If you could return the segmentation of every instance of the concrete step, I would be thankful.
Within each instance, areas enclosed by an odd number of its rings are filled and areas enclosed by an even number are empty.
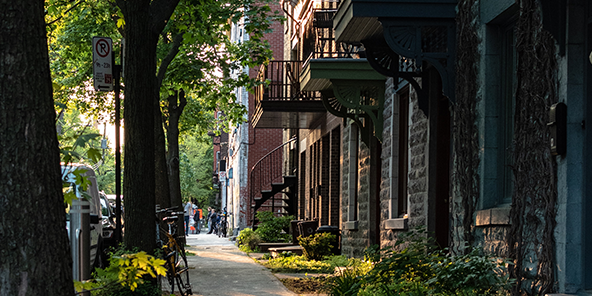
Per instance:
[[[302,255],[303,253],[303,249],[302,247],[298,245],[293,245],[295,246],[278,247],[274,248],[269,248],[269,251],[272,257],[275,258],[279,257],[279,255],[283,252],[291,252],[297,255]]]

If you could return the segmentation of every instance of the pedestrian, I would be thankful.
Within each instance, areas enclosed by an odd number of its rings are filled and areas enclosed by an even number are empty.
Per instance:
[[[198,216],[197,209],[197,200],[194,198],[192,198],[191,201],[192,204],[191,215],[189,218],[190,219],[189,224],[193,223],[193,226],[191,226],[191,230],[190,228],[192,234],[197,234],[199,233],[199,229],[197,227]]]
[[[197,235],[198,234],[201,232],[201,225],[202,213],[202,209],[198,209],[200,208],[196,209],[194,216],[194,223]]]
[[[212,209],[212,212],[210,216],[210,220],[209,224],[211,225],[211,230],[207,233],[210,234],[213,232],[216,232],[216,224],[218,220],[218,216],[215,209]]]
[[[211,233],[212,229],[212,227],[211,220],[210,220],[212,212],[212,208],[210,207],[208,207],[208,214],[207,212],[206,220],[208,224],[208,233]]]
[[[184,212],[185,230],[185,236],[188,236],[188,234],[190,226],[190,216],[193,209],[192,205],[190,201],[188,201],[184,206]]]

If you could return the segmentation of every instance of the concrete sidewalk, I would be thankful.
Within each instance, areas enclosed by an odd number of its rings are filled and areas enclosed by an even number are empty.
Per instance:
[[[256,263],[247,255],[236,247],[234,243],[227,238],[219,238],[215,235],[202,231],[201,234],[189,234],[187,241],[188,246],[186,250],[196,254],[196,256],[188,256],[189,274],[193,295],[201,295],[205,296],[216,295],[245,296],[270,296],[281,295],[292,296],[297,295],[289,290],[266,268]]]

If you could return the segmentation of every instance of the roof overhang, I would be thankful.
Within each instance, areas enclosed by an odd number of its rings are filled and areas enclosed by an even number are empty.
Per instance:
[[[382,35],[383,28],[379,19],[383,18],[398,19],[402,18],[407,19],[436,19],[441,18],[446,19],[455,18],[457,0],[398,0],[394,1],[384,0],[344,0],[341,4],[333,20],[336,42],[356,43],[366,39],[373,39]]]
[[[324,91],[332,88],[331,80],[349,80],[372,81],[380,80],[385,81],[386,77],[375,71],[368,63],[366,59],[348,59],[346,58],[332,59],[323,58],[325,59],[310,59],[301,72],[300,81],[301,91]]]

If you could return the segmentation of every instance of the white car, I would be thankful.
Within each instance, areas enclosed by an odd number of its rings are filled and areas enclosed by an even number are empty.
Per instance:
[[[90,205],[90,223],[89,227],[90,231],[90,261],[88,266],[92,268],[100,267],[104,267],[105,257],[102,240],[102,222],[101,224],[102,211],[100,197],[94,170],[88,166],[80,164],[68,164],[67,166],[62,164],[62,180],[66,186],[63,187],[64,193],[74,191],[78,199],[84,199],[89,201]],[[84,192],[79,185],[76,185],[76,176],[73,172],[78,169],[82,171],[80,175],[86,177],[90,183]],[[76,234],[70,232],[70,224],[71,218],[70,211],[72,207],[68,205],[67,212],[67,227],[71,243]],[[74,257],[74,248],[72,248],[73,255]]]

